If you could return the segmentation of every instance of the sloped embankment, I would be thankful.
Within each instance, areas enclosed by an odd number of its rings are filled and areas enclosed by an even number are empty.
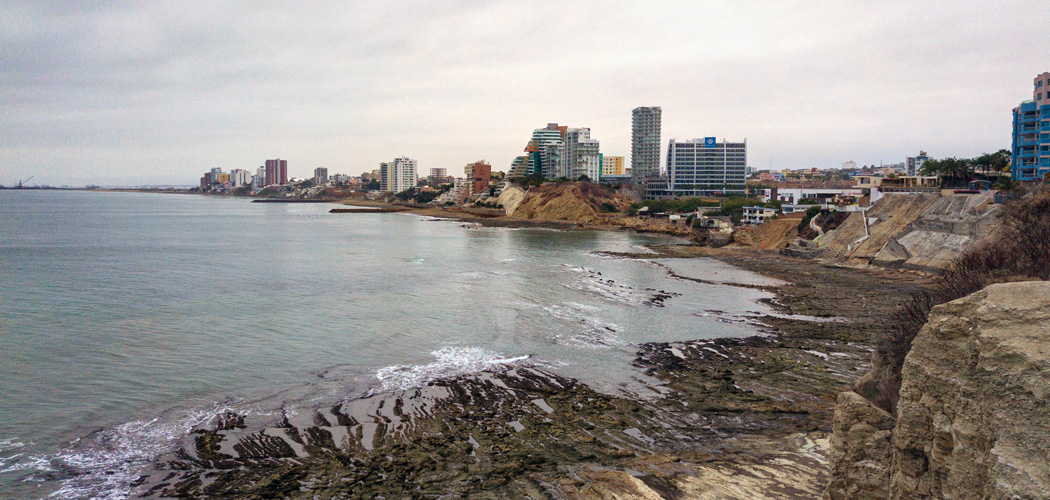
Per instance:
[[[605,205],[619,211],[627,210],[633,200],[626,196],[618,194],[611,190],[588,182],[565,182],[561,183],[548,183],[541,186],[531,188],[511,216],[527,219],[573,221],[589,223],[597,220]]]
[[[799,223],[799,219],[779,219],[770,221],[758,226],[737,228],[733,236],[735,243],[740,246],[746,246],[764,250],[774,250],[786,247],[798,234],[797,227]]]
[[[887,267],[901,267],[925,270],[937,270],[942,269],[971,246],[989,235],[996,226],[997,215],[1001,207],[992,203],[991,195],[957,195],[941,197],[926,208],[920,216],[901,234],[890,239],[872,262]]]
[[[867,262],[874,258],[892,238],[906,231],[912,223],[922,215],[923,211],[937,200],[938,195],[924,194],[887,194],[864,213],[859,212],[851,214],[836,230],[825,237],[825,244],[821,257],[834,260]],[[868,218],[866,232],[864,217]]]

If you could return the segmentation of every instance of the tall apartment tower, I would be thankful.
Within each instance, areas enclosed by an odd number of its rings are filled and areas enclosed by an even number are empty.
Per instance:
[[[329,179],[328,170],[326,167],[319,167],[314,169],[314,180],[318,185],[322,185],[327,184]]]
[[[287,168],[287,160],[274,159],[265,161],[265,185],[284,185],[288,183]]]
[[[637,107],[632,112],[632,137],[631,160],[631,172],[633,185],[640,187],[644,185],[644,181],[646,177],[658,176],[660,169],[661,128],[661,118],[662,112],[661,107]]]
[[[1012,179],[1016,181],[1034,181],[1042,179],[1050,173],[1050,72],[1045,72],[1035,77],[1033,85],[1033,99],[1022,102],[1013,112],[1012,155]]]
[[[391,162],[385,162],[380,164],[380,182],[382,191],[389,191],[395,193],[399,193],[415,186],[417,179],[417,161],[406,157],[396,158]]]
[[[573,181],[584,175],[592,181],[598,181],[601,173],[601,167],[599,147],[599,141],[590,138],[590,128],[568,128],[565,133],[562,152],[560,156],[561,164],[560,173],[555,177],[565,177]]]
[[[718,141],[714,136],[680,142],[673,139],[669,141],[667,161],[667,189],[676,197],[688,197],[709,196],[720,193],[729,194],[744,194],[746,190],[746,175],[747,155],[746,140],[740,142]]]

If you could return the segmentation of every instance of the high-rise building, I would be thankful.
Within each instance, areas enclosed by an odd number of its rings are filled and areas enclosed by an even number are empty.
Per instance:
[[[380,164],[380,178],[381,190],[395,193],[399,193],[415,186],[417,179],[417,161],[406,157],[399,157],[390,162],[385,162]]]
[[[525,149],[528,156],[528,161],[525,175],[540,173],[546,178],[555,178],[559,169],[559,152],[564,143],[562,138],[568,127],[560,126],[556,123],[548,123],[547,127],[534,130],[532,136]]]
[[[584,175],[593,180],[598,180],[601,173],[601,163],[598,140],[590,138],[590,128],[571,128],[553,123],[549,123],[545,128],[535,129],[525,149],[527,156],[515,158],[510,168],[511,176],[522,176],[539,173],[548,179],[564,177],[574,180]]]
[[[229,175],[229,181],[233,187],[241,187],[250,184],[252,180],[252,175],[248,170],[240,169],[232,169]]]
[[[274,159],[265,161],[265,183],[267,186],[272,185],[284,185],[288,183],[287,168],[287,160]]]
[[[923,164],[929,158],[926,152],[920,150],[919,155],[915,157],[906,157],[905,165],[904,168],[908,176],[917,176]]]
[[[622,156],[607,156],[603,155],[602,160],[602,176],[609,175],[624,175],[624,162],[625,158]]]
[[[1033,99],[1022,102],[1013,112],[1012,155],[1012,179],[1016,181],[1032,181],[1044,179],[1050,172],[1050,72],[1045,72],[1035,77],[1033,87]]]
[[[636,186],[645,186],[644,179],[647,177],[660,175],[661,121],[662,111],[660,107],[637,107],[632,112],[632,134],[631,167],[632,182]]]
[[[590,128],[567,128],[564,137],[558,175],[553,177],[564,177],[574,181],[582,176],[598,182],[601,173],[600,162],[599,141],[590,138]]]
[[[314,173],[314,180],[317,185],[322,185],[327,184],[328,180],[328,169],[324,166],[315,168]]]
[[[481,192],[489,188],[491,176],[491,165],[483,160],[469,164],[464,167],[465,175],[468,181],[469,192],[472,194]]]
[[[447,168],[441,167],[437,168],[430,168],[430,174],[428,180],[433,184],[439,184],[447,182],[448,176],[447,172]]]
[[[746,168],[747,164],[746,141],[738,142],[719,141],[714,137],[677,142],[674,138],[669,141],[666,169],[666,174],[668,191],[675,197],[685,197],[708,196],[721,193],[728,194],[745,194]]]

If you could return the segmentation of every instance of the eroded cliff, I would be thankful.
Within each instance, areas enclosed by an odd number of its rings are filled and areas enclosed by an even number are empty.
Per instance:
[[[855,394],[846,392],[838,400],[832,444],[832,479],[825,493],[825,499],[872,498],[1033,499],[1050,497],[1050,283],[1041,281],[992,285],[966,297],[935,307],[906,357],[896,419]]]

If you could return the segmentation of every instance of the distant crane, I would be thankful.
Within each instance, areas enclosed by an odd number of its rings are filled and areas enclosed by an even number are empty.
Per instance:
[[[35,176],[30,176],[29,178],[22,180],[21,179],[18,183],[17,189],[22,189],[25,182],[27,182],[33,178]]]

